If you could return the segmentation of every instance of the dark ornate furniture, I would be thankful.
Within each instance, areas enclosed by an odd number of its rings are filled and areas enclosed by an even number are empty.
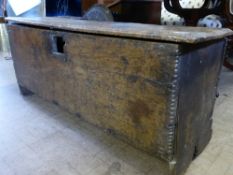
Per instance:
[[[203,5],[199,8],[183,8],[181,5],[181,4],[180,0],[164,0],[164,4],[167,10],[172,13],[179,15],[180,17],[184,17],[187,26],[196,26],[197,22],[199,19],[211,14],[221,14],[222,11],[220,10],[222,9],[224,5],[224,1],[220,0],[204,0],[204,1]],[[212,3],[214,4],[211,8],[210,5]]]
[[[231,0],[224,0],[226,1],[218,0],[205,0],[203,5],[201,8],[195,9],[185,9],[181,7],[180,2],[179,0],[164,0],[164,2],[166,9],[172,13],[173,13],[185,18],[186,25],[191,26],[196,26],[197,22],[199,19],[211,14],[219,15],[222,19],[223,26],[228,28],[233,29],[233,1]],[[224,60],[224,66],[232,70],[233,70],[233,37],[231,36],[232,37],[228,37],[228,46],[226,52],[226,56]],[[210,3],[215,4],[211,7],[210,8]]]

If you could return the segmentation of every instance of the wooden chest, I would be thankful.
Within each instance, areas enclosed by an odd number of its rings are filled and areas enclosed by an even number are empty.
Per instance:
[[[92,22],[58,18],[7,18],[11,23],[7,24],[16,74],[22,94],[27,95],[34,93],[41,97],[58,105],[86,121],[110,132],[115,136],[144,151],[158,158],[158,175],[179,175],[183,174],[193,159],[204,149],[211,137],[212,116],[217,90],[217,84],[226,45],[224,38],[233,33],[228,29],[216,30],[204,28],[178,27],[170,27],[140,24],[124,23]]]

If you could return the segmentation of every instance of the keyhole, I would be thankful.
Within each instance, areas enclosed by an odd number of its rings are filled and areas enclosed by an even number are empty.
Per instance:
[[[52,50],[52,54],[54,55],[53,59],[54,58],[63,62],[67,62],[68,60],[65,48],[66,42],[63,36],[64,35],[51,35],[51,40]]]
[[[64,54],[64,50],[65,42],[62,37],[58,36],[57,38],[56,36],[56,40],[57,52],[60,53]]]
[[[53,52],[56,53],[60,54],[64,54],[64,50],[65,42],[62,36],[54,36],[53,39]]]

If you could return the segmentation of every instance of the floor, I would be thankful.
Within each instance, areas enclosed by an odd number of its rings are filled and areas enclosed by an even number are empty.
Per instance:
[[[113,138],[90,125],[81,121],[58,108],[57,106],[50,104],[35,96],[25,97],[21,96],[18,89],[11,60],[0,59],[0,175],[157,175],[154,158],[135,149]],[[216,104],[213,127],[213,137],[210,143],[203,153],[192,163],[186,174],[187,175],[233,175],[233,72],[224,69],[222,73],[220,85],[220,96]]]

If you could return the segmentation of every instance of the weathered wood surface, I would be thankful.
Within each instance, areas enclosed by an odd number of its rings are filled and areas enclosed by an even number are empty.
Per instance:
[[[218,80],[223,61],[225,48],[226,47],[223,40],[215,43],[211,43],[193,46],[187,45],[182,45],[179,50],[181,54],[179,61],[179,72],[178,97],[177,114],[178,126],[176,132],[176,161],[179,162],[176,166],[176,174],[183,174],[185,169],[204,149],[210,140],[212,133],[212,116],[215,102],[218,92],[217,88]]]
[[[30,25],[44,27],[48,27],[56,29],[68,30],[71,31],[88,33],[93,34],[99,34],[115,36],[120,37],[129,37],[141,39],[146,39],[164,41],[174,42],[181,43],[195,43],[204,42],[217,39],[220,39],[226,36],[232,35],[233,33],[230,29],[214,29],[198,27],[184,27],[164,26],[144,24],[130,23],[106,22],[98,22],[81,20],[67,19],[50,17],[38,18],[26,18],[14,17],[10,17],[5,19],[6,20],[20,24]]]
[[[168,121],[170,91],[172,84],[175,67],[175,59],[178,46],[173,44],[165,44],[150,42],[88,35],[84,35],[58,32],[53,32],[23,27],[11,26],[10,31],[12,42],[16,73],[18,77],[19,84],[31,90],[35,93],[50,101],[54,101],[79,116],[82,116],[90,122],[107,129],[113,130],[120,135],[124,135],[125,139],[143,149],[158,155],[167,159],[167,130],[166,126]],[[53,54],[51,39],[53,35],[63,36],[66,41],[66,54],[63,56],[68,58],[68,62],[62,62],[57,60],[57,55]]]
[[[47,28],[39,28],[14,24],[10,24],[8,29],[17,79],[23,93],[31,92],[59,105],[79,117],[106,130],[137,148],[145,151],[158,158],[158,175],[179,175],[183,174],[192,160],[202,151],[209,141],[211,136],[211,120],[215,99],[218,78],[224,53],[225,39],[195,44],[173,43],[160,42],[156,40],[148,40],[136,38],[118,37],[114,34],[110,35],[88,34],[88,32],[58,31]],[[56,49],[56,41],[53,37],[61,37],[64,48],[59,50],[65,53],[58,53]],[[229,35],[228,31],[221,36]]]

